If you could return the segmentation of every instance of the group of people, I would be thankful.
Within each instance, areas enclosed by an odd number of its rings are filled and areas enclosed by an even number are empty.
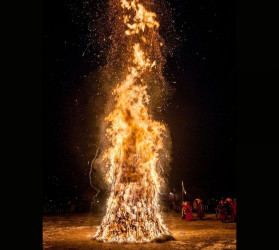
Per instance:
[[[194,220],[194,218],[192,214],[192,209],[189,202],[185,201],[183,202],[182,203],[182,209],[181,207],[182,215],[182,219],[184,219],[188,221]],[[197,218],[202,219],[206,216],[205,215],[203,210],[202,201],[199,199],[195,199],[193,203],[194,209],[196,209],[197,213]]]
[[[216,217],[224,223],[228,221],[229,220],[235,222],[236,222],[237,217],[236,208],[236,199],[233,200],[229,198],[225,200],[221,199],[216,209]],[[181,203],[181,213],[182,211],[181,219],[189,221],[194,220],[193,214],[192,213],[192,209],[189,202],[185,201]],[[197,218],[202,219],[205,217],[205,213],[204,213],[202,204],[202,200],[198,199],[195,199],[193,203],[193,209],[195,209],[197,213]]]
[[[237,217],[236,208],[236,199],[233,200],[229,198],[225,199],[227,200],[220,200],[220,201],[216,210],[216,217],[222,221],[223,223],[228,222],[226,221],[230,219],[232,221],[236,222]]]

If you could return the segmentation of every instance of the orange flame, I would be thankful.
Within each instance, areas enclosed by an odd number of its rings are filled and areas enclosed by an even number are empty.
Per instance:
[[[123,22],[126,27],[125,33],[127,38],[131,43],[133,52],[132,57],[127,66],[127,74],[125,78],[121,83],[117,84],[112,93],[115,99],[115,105],[113,109],[105,119],[109,126],[106,131],[106,136],[112,145],[103,153],[102,158],[103,162],[107,165],[108,169],[106,176],[106,180],[111,186],[111,192],[107,202],[107,210],[101,224],[94,237],[98,240],[110,242],[146,242],[163,235],[170,234],[163,222],[159,207],[159,195],[162,179],[156,169],[159,159],[159,153],[164,147],[163,137],[167,135],[167,129],[164,124],[153,120],[148,111],[148,105],[150,98],[147,92],[147,82],[143,75],[148,72],[150,74],[156,70],[156,60],[151,61],[152,45],[145,36],[145,32],[158,32],[159,24],[156,20],[156,14],[152,12],[148,12],[143,5],[139,3],[139,0],[118,0],[125,14],[122,16]],[[152,42],[161,44],[161,42],[155,40]]]

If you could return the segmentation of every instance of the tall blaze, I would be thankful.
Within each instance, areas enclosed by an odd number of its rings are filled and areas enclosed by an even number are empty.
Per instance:
[[[106,213],[94,237],[98,240],[109,242],[145,242],[165,235],[170,234],[163,222],[159,207],[159,193],[163,180],[158,170],[160,152],[164,151],[164,137],[168,137],[168,130],[164,124],[153,119],[149,109],[150,96],[148,92],[148,85],[157,83],[152,75],[156,74],[161,76],[162,66],[160,47],[164,44],[160,37],[158,31],[160,25],[154,12],[148,11],[144,3],[149,1],[131,0],[113,0],[113,4],[117,5],[121,11],[119,18],[124,28],[119,30],[123,31],[126,52],[122,54],[125,65],[123,80],[116,84],[112,92],[114,99],[114,105],[112,111],[104,118],[107,124],[106,135],[110,145],[102,155],[102,160],[107,167],[106,180],[112,188],[107,203]]]

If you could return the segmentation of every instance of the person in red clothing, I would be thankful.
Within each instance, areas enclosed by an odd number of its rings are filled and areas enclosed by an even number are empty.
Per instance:
[[[185,220],[189,221],[193,220],[192,211],[190,204],[187,202],[185,202],[186,206],[185,204]]]
[[[199,200],[198,199],[197,206],[197,216],[199,219],[203,219],[205,215],[204,214],[202,206],[202,202]]]
[[[232,222],[233,220],[234,222],[234,214],[233,201],[230,201],[229,204],[229,208]]]
[[[230,203],[231,215],[232,221],[236,221],[237,216],[236,211],[236,199],[235,199]]]

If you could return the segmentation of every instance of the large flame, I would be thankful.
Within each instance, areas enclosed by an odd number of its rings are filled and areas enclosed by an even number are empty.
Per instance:
[[[118,0],[114,2],[120,5],[123,11],[120,17],[123,22],[128,51],[130,56],[127,60],[126,69],[127,73],[123,81],[115,86],[112,93],[115,99],[114,108],[105,119],[109,126],[106,131],[106,135],[111,145],[102,155],[102,159],[108,168],[106,180],[111,186],[111,192],[107,202],[107,211],[94,237],[98,240],[109,242],[146,242],[164,235],[170,234],[163,222],[159,207],[159,194],[161,186],[163,180],[158,171],[159,157],[160,153],[164,148],[164,138],[168,133],[166,126],[160,122],[153,120],[148,108],[150,97],[147,92],[148,84],[152,84],[149,76],[161,70],[159,63],[153,57],[155,48],[162,46],[162,41],[157,40],[159,23],[156,19],[156,14],[148,11],[139,0]]]

